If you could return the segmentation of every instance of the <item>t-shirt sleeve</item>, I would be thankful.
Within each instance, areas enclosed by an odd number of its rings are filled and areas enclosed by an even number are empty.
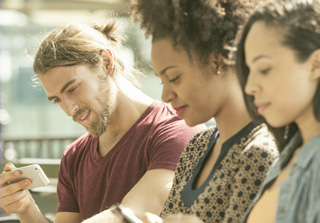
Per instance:
[[[57,194],[58,196],[58,205],[57,212],[79,212],[79,208],[77,200],[75,196],[73,187],[71,181],[72,183],[70,176],[70,172],[67,167],[67,158],[68,157],[64,156],[61,161],[58,174]]]
[[[149,152],[150,164],[147,170],[156,169],[166,169],[175,170],[180,156],[183,150],[189,141],[195,134],[204,129],[205,129],[205,125],[199,125],[194,127],[190,127],[185,124],[184,120],[176,119],[168,121],[159,126],[152,136],[150,154]]]

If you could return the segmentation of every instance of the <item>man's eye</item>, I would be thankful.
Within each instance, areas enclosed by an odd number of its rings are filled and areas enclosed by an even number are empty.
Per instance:
[[[68,92],[72,92],[76,90],[78,86],[77,85],[73,87],[71,87],[68,91]]]
[[[171,79],[169,79],[169,82],[173,83],[174,82],[178,80],[180,76],[180,75],[176,76],[175,78]]]
[[[60,102],[60,100],[61,99],[57,98],[53,100],[53,103],[56,104]]]

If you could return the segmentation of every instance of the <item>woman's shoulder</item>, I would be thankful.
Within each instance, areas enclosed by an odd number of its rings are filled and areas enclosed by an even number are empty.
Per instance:
[[[250,162],[261,163],[267,163],[270,167],[273,162],[279,155],[278,149],[274,138],[265,125],[260,125],[253,128],[244,140],[241,145],[242,148],[239,154],[238,159],[240,159],[242,163]]]
[[[203,144],[208,144],[212,136],[216,130],[216,127],[212,126],[213,127],[208,127],[208,128],[199,132],[191,138],[187,145],[187,149],[188,147],[192,147],[199,146],[199,144],[205,145]]]
[[[191,138],[188,144],[187,144],[180,157],[180,162],[186,158],[187,156],[189,160],[189,158],[192,157],[192,159],[196,162],[197,159],[203,156],[203,155],[205,151],[208,147],[208,145],[216,129],[215,127],[208,127],[208,128],[199,132]]]
[[[265,124],[261,124],[254,128],[248,135],[246,145],[244,151],[257,150],[259,150],[274,154],[274,155],[278,156],[279,154],[277,146],[276,141],[271,132],[270,132]]]
[[[307,144],[296,156],[297,156],[295,161],[297,164],[298,165],[304,169],[314,169],[317,173],[320,168],[320,135],[316,135],[318,136],[313,137]],[[320,181],[320,174],[318,174],[319,179]]]

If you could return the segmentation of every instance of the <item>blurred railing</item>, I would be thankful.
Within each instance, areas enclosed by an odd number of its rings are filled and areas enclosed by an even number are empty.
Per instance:
[[[14,163],[18,167],[33,164],[39,164],[43,169],[49,178],[57,178],[57,174],[61,158],[63,155],[65,148],[71,143],[79,137],[77,136],[73,137],[53,137],[31,138],[1,138],[1,172],[6,162],[10,162]]]
[[[77,137],[44,137],[40,138],[1,138],[1,154],[3,159],[10,161],[22,159],[26,158],[49,159],[61,159],[66,146],[73,142]]]

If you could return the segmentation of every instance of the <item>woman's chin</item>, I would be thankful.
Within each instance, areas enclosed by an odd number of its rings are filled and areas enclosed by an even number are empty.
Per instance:
[[[276,128],[280,128],[285,126],[289,123],[283,123],[285,122],[281,121],[266,119],[267,122],[271,127]]]
[[[209,121],[211,119],[188,119],[187,117],[185,118],[184,119],[186,124],[191,127],[198,125],[203,124]]]

